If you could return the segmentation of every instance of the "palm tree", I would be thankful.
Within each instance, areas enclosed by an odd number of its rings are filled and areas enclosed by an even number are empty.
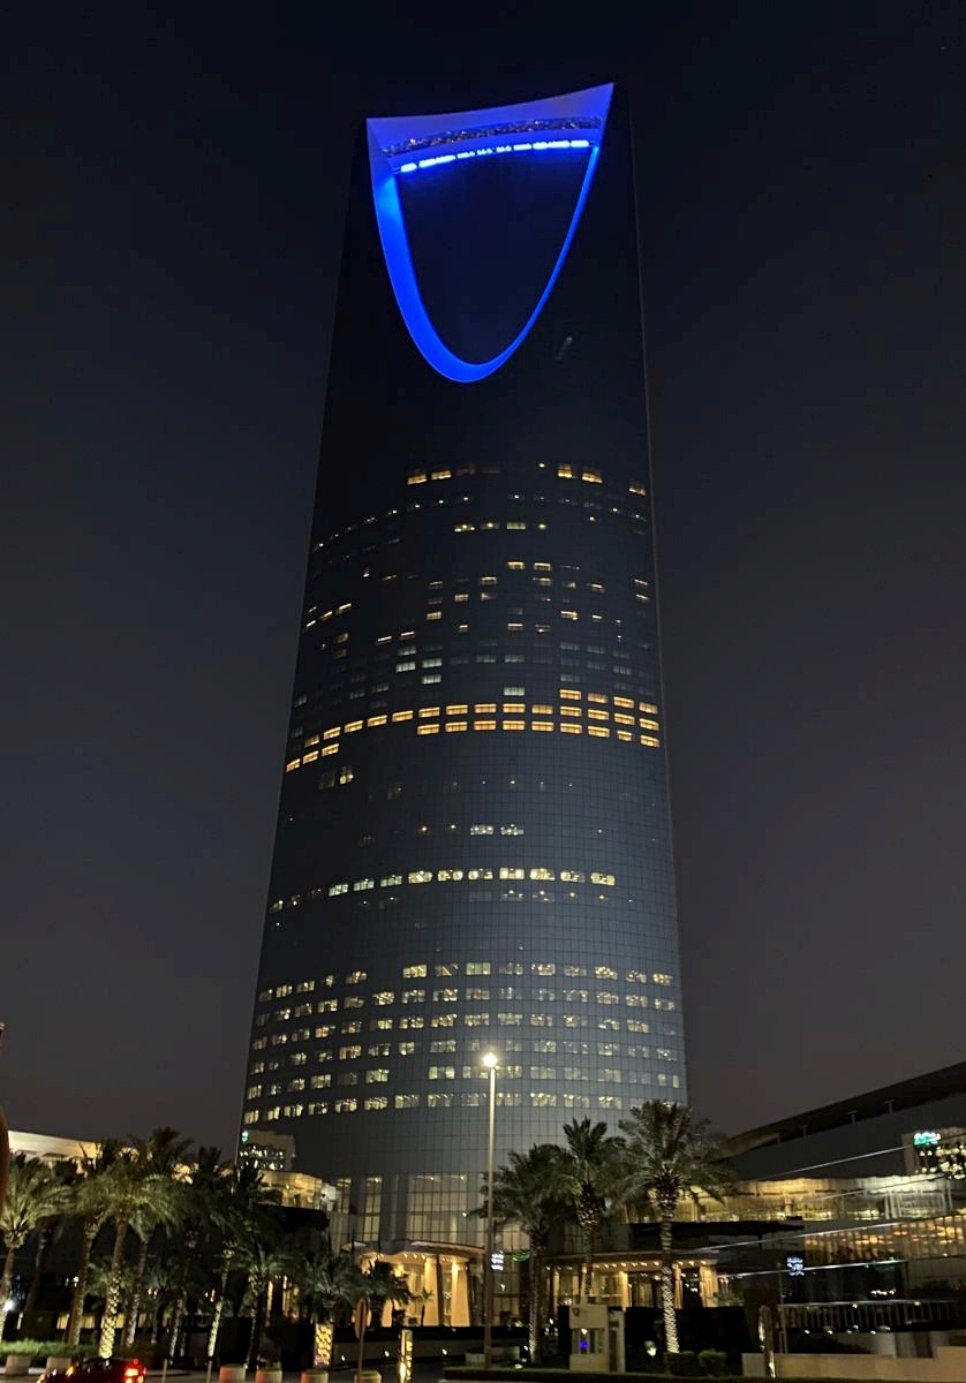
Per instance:
[[[238,1267],[242,1246],[253,1234],[261,1214],[261,1207],[267,1194],[260,1172],[248,1163],[238,1167],[228,1166],[214,1185],[211,1209],[213,1223],[220,1229],[222,1236],[217,1297],[212,1317],[206,1354],[209,1370],[216,1354],[218,1337],[227,1297],[229,1275]]]
[[[221,1182],[231,1169],[222,1159],[221,1149],[211,1146],[203,1146],[198,1149],[196,1160],[187,1178],[179,1184],[181,1237],[179,1270],[167,1335],[167,1357],[170,1362],[175,1355],[188,1304],[189,1277],[196,1265],[199,1246],[204,1236],[215,1225]]]
[[[140,1216],[160,1222],[174,1217],[177,1198],[176,1183],[161,1171],[153,1160],[148,1140],[134,1140],[131,1145],[123,1148],[103,1177],[108,1216],[114,1222],[115,1236],[98,1350],[101,1357],[106,1358],[112,1355],[122,1294],[125,1244],[128,1230]],[[171,1130],[157,1131],[165,1142]]]
[[[390,1263],[377,1260],[362,1274],[361,1291],[360,1295],[365,1297],[374,1323],[378,1324],[378,1320],[385,1302],[392,1302],[404,1307],[410,1300],[411,1294],[405,1278],[397,1274]]]
[[[287,1274],[297,1270],[291,1254],[282,1243],[276,1226],[269,1228],[266,1223],[258,1227],[241,1249],[238,1256],[239,1265],[246,1275],[246,1299],[252,1312],[252,1326],[246,1358],[246,1369],[263,1356],[265,1326],[271,1307],[271,1293],[277,1280]]]
[[[679,1199],[689,1195],[697,1204],[700,1193],[720,1201],[734,1183],[728,1166],[721,1158],[719,1141],[710,1131],[709,1121],[695,1121],[690,1107],[657,1098],[631,1110],[629,1119],[619,1122],[625,1136],[624,1175],[621,1197],[625,1204],[645,1210],[660,1221],[661,1293],[667,1352],[679,1353],[674,1297],[673,1223]]]
[[[303,1256],[298,1262],[295,1275],[299,1288],[301,1303],[305,1308],[310,1323],[315,1329],[321,1321],[332,1320],[340,1307],[352,1307],[362,1292],[362,1274],[350,1254],[342,1252],[333,1254],[329,1250],[320,1253]],[[314,1363],[317,1368],[320,1362],[316,1357]]]
[[[120,1152],[120,1144],[115,1140],[108,1140],[93,1154],[85,1153],[82,1159],[79,1179],[72,1189],[71,1210],[81,1219],[81,1249],[68,1323],[66,1343],[76,1347],[80,1339],[91,1259],[94,1243],[109,1214],[109,1206],[106,1188],[106,1178]]]
[[[26,1243],[36,1229],[49,1217],[58,1214],[64,1203],[64,1188],[47,1163],[20,1153],[11,1157],[4,1201],[0,1213],[0,1230],[6,1249],[0,1283],[0,1302],[6,1302],[10,1295],[16,1254]]]
[[[514,1223],[528,1236],[530,1255],[529,1347],[531,1362],[539,1362],[544,1304],[543,1296],[544,1280],[543,1259],[552,1229],[567,1217],[571,1207],[562,1187],[561,1165],[564,1154],[560,1148],[551,1144],[536,1144],[525,1154],[510,1152],[508,1165],[499,1167],[494,1174],[493,1211],[495,1220],[503,1224]],[[486,1178],[484,1177],[484,1203],[487,1197]]]
[[[70,1160],[58,1160],[51,1165],[52,1175],[61,1188],[60,1204],[52,1214],[45,1216],[39,1227],[33,1274],[22,1314],[22,1324],[26,1324],[29,1331],[29,1322],[35,1307],[50,1248],[62,1227],[66,1216],[70,1213],[73,1190],[79,1175],[75,1163]]]
[[[560,1170],[560,1189],[573,1203],[582,1245],[581,1299],[589,1299],[595,1245],[600,1226],[606,1215],[618,1179],[622,1139],[607,1134],[607,1125],[603,1122],[592,1124],[589,1118],[563,1125],[565,1145],[561,1151]]]
[[[134,1342],[142,1300],[149,1247],[154,1232],[161,1226],[173,1227],[181,1220],[183,1212],[183,1184],[178,1175],[189,1158],[192,1145],[190,1140],[181,1137],[174,1129],[164,1127],[154,1130],[137,1150],[141,1169],[145,1177],[160,1177],[166,1187],[137,1205],[133,1213],[131,1224],[140,1241],[132,1288],[125,1312],[124,1346],[130,1347]]]

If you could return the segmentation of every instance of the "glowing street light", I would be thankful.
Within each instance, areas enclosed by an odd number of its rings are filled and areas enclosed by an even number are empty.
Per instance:
[[[489,1051],[481,1055],[482,1066],[489,1071],[487,1179],[486,1226],[484,1265],[484,1368],[492,1368],[492,1327],[494,1296],[493,1285],[494,1219],[493,1194],[494,1190],[495,1097],[496,1089],[496,1075],[499,1059],[496,1053]]]

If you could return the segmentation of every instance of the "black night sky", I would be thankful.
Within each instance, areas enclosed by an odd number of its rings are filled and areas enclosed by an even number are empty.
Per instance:
[[[616,77],[631,89],[636,120],[665,654],[692,1102],[731,1131],[963,1058],[962,993],[966,964],[966,583],[963,323],[966,319],[966,9],[953,2],[591,6],[470,4],[150,7],[25,4],[5,17],[3,101],[3,608],[0,1016],[9,1024],[0,1091],[12,1127],[91,1137],[167,1124],[230,1148],[238,1115],[293,666],[346,187],[355,128],[365,115],[539,96]]]

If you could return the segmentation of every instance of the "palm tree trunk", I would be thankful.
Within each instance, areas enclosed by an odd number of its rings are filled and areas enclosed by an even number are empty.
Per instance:
[[[68,1324],[66,1344],[73,1346],[79,1345],[92,1249],[100,1226],[98,1222],[85,1221],[83,1228],[82,1246]]]
[[[579,1223],[583,1252],[581,1275],[580,1295],[582,1300],[589,1301],[593,1299],[591,1294],[595,1240],[595,1223],[589,1218],[580,1218]]]
[[[674,1300],[674,1266],[672,1233],[673,1217],[676,1206],[660,1205],[661,1299],[665,1336],[665,1346],[668,1353],[675,1354],[679,1353],[679,1348]]]
[[[542,1302],[542,1267],[539,1253],[531,1240],[529,1265],[530,1285],[529,1317],[528,1326],[530,1362],[535,1365],[540,1361],[541,1331],[543,1317]]]
[[[113,1353],[117,1322],[120,1304],[124,1258],[124,1248],[128,1226],[127,1219],[119,1218],[116,1223],[115,1239],[106,1293],[105,1307],[102,1322],[98,1354],[103,1358],[109,1358]]]
[[[167,1349],[167,1356],[169,1363],[173,1361],[187,1306],[188,1280],[190,1269],[198,1243],[199,1235],[196,1230],[189,1230],[185,1235],[183,1247],[183,1256],[179,1274],[168,1332]]]
[[[2,1276],[0,1280],[0,1303],[4,1303],[9,1299],[12,1286],[14,1263],[18,1245],[8,1238],[8,1246],[4,1261]]]
[[[34,1271],[27,1297],[23,1309],[22,1320],[24,1324],[33,1312],[36,1305],[41,1277],[45,1269],[47,1256],[54,1236],[55,1224],[50,1222],[42,1228],[39,1235],[34,1267]]]
[[[214,1359],[216,1355],[218,1336],[225,1304],[230,1267],[230,1256],[224,1255],[222,1263],[222,1268],[218,1296],[212,1317],[206,1354],[206,1358],[209,1362]]]
[[[264,1327],[265,1307],[265,1291],[261,1290],[256,1299],[251,1331],[245,1363],[246,1370],[251,1368],[253,1361],[257,1361]]]
[[[125,1314],[125,1325],[123,1341],[126,1348],[134,1344],[140,1310],[151,1234],[145,1234],[141,1240],[130,1301]]]

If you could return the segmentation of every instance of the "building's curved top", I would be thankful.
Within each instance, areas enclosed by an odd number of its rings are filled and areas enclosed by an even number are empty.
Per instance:
[[[570,249],[593,179],[613,91],[612,83],[541,100],[463,112],[372,118],[367,125],[373,197],[381,244],[397,304],[415,345],[434,370],[455,383],[475,383],[489,376],[507,362],[529,334],[552,291]],[[535,291],[536,295],[513,338],[486,359],[470,361],[449,348],[426,306],[413,260],[398,179],[445,165],[461,167],[497,156],[524,157],[535,155],[566,154],[584,159],[582,181],[549,276]]]

